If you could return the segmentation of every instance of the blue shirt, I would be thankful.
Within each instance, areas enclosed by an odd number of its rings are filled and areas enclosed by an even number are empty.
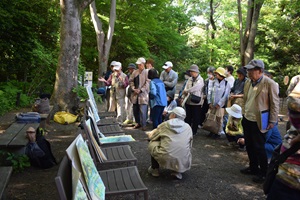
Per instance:
[[[150,91],[149,95],[150,103],[150,107],[152,108],[156,106],[161,106],[165,107],[167,104],[167,96],[164,84],[159,78],[154,78],[156,79],[152,79],[150,83]]]

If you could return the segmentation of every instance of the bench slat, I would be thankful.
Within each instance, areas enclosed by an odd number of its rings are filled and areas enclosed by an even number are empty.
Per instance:
[[[9,145],[9,144],[16,135],[23,129],[26,124],[18,123],[13,123],[9,128],[5,130],[5,132],[1,135],[0,136],[0,146],[5,147]]]

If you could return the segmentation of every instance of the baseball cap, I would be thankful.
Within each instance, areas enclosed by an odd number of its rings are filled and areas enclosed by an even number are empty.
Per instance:
[[[116,62],[117,61],[112,61],[110,64],[110,66],[114,66]]]
[[[128,69],[136,69],[136,65],[134,63],[130,63],[129,65],[128,63]]]
[[[141,57],[137,59],[139,60],[136,61],[136,64],[142,64],[146,63],[146,62],[145,58]]]
[[[252,69],[256,67],[264,69],[264,62],[262,60],[258,60],[254,59],[252,60],[245,66],[243,67],[247,69]]]
[[[122,66],[123,65],[119,62],[115,62],[113,66],[114,66],[113,69],[114,70],[120,70]]]
[[[164,69],[168,69],[169,67],[173,67],[173,66],[172,62],[168,61],[161,67]]]
[[[174,109],[168,112],[169,114],[173,113],[176,114],[177,118],[184,120],[186,116],[186,111],[181,107],[175,107]]]

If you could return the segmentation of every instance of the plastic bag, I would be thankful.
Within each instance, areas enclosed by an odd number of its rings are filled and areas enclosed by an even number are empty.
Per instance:
[[[73,123],[77,121],[78,116],[72,114],[64,111],[60,111],[62,112],[56,112],[54,116],[54,121],[61,124],[68,124]]]

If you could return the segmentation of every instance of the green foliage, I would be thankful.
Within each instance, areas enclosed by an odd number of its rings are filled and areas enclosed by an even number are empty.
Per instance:
[[[73,89],[72,91],[77,94],[77,95],[79,98],[81,102],[85,101],[89,98],[88,95],[88,94],[85,87],[80,85],[76,86],[78,87],[73,88]]]
[[[18,92],[20,95],[20,107],[25,107],[29,105],[30,105],[33,100],[34,99],[30,97],[23,93],[20,87],[22,87],[22,83],[20,83],[16,81],[9,81],[11,82],[4,83],[0,83],[0,115],[2,115],[7,112],[11,110],[16,108],[16,103]]]
[[[14,172],[22,172],[26,167],[30,167],[30,162],[28,156],[24,154],[17,154],[8,152],[1,150],[0,153],[0,157],[6,160],[7,163],[13,167]]]

